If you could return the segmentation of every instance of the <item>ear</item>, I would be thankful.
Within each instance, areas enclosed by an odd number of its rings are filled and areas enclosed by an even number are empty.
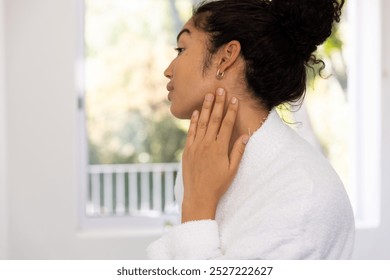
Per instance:
[[[219,59],[217,67],[220,72],[223,73],[227,70],[235,63],[241,52],[241,45],[237,40],[233,40],[221,47],[219,51]]]

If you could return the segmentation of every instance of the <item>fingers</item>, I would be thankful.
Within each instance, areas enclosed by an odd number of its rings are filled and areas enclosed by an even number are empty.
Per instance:
[[[220,88],[218,88],[216,92],[215,101],[211,114],[209,121],[208,126],[206,133],[205,139],[214,140],[216,139],[219,129],[220,129],[224,111],[225,101],[225,93],[224,89]]]
[[[230,170],[234,172],[236,172],[243,155],[247,144],[249,140],[249,136],[248,135],[244,135],[240,137],[239,137],[234,144],[229,159],[230,157]]]
[[[186,146],[191,146],[194,141],[196,135],[197,125],[199,117],[199,113],[198,111],[194,111],[191,118],[190,125],[188,131],[186,142]]]
[[[199,139],[203,139],[206,133],[212,108],[213,107],[214,95],[212,94],[207,94],[205,97],[199,119],[198,120],[196,130],[196,137]]]
[[[222,123],[221,126],[218,136],[218,139],[222,145],[224,145],[228,146],[230,141],[233,129],[237,114],[238,108],[238,100],[236,97],[232,97],[229,103],[227,111]]]
[[[223,117],[225,105],[226,95],[225,91],[220,87],[216,92],[216,96],[208,93],[205,97],[200,115],[196,120],[197,123],[192,125],[191,129],[192,137],[190,141],[191,145],[195,139],[202,141],[203,139],[210,140],[214,140],[218,137],[221,144],[228,147],[232,133],[238,109],[238,100],[235,96],[230,100],[225,117]]]

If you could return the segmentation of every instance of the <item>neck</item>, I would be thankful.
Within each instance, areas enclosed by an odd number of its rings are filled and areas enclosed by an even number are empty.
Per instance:
[[[246,134],[250,136],[255,132],[260,129],[263,124],[266,120],[269,114],[269,111],[263,107],[259,106],[255,100],[245,96],[250,96],[250,93],[246,93],[241,95],[236,96],[239,100],[239,107],[234,127],[233,132],[231,137],[229,150],[231,151],[233,145],[238,138],[243,135]],[[232,95],[227,97],[230,99]]]
[[[230,152],[236,140],[244,134],[252,134],[259,129],[261,129],[262,124],[269,114],[269,110],[263,106],[260,105],[253,97],[253,92],[249,91],[246,83],[242,82],[244,79],[243,75],[244,63],[242,60],[238,60],[234,67],[229,68],[229,75],[227,75],[214,86],[225,88],[227,94],[226,99],[227,103],[234,96],[238,98],[239,102],[239,106],[237,115],[230,142],[229,152]]]

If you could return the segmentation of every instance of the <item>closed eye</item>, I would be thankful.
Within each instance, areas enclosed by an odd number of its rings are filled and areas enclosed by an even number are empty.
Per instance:
[[[177,52],[179,56],[184,50],[184,48],[180,48],[178,47],[174,49],[176,50],[174,51],[178,51]]]

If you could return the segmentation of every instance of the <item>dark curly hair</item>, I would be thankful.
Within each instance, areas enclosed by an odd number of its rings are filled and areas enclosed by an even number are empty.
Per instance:
[[[210,42],[208,46],[210,57],[223,45],[233,40],[240,41],[242,55],[246,63],[245,76],[248,87],[266,108],[270,109],[283,103],[290,102],[295,102],[303,99],[306,88],[306,69],[320,63],[322,70],[325,65],[323,61],[317,58],[313,53],[331,34],[334,22],[339,22],[344,1],[327,0],[215,0],[213,1],[204,1],[193,10],[193,18],[195,27],[209,34]],[[207,62],[204,67],[208,67]]]

